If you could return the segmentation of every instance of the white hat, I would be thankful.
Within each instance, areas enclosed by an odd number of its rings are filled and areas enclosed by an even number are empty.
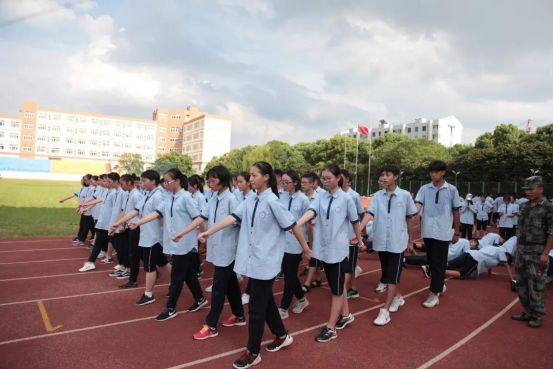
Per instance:
[[[473,196],[471,193],[469,193],[467,194],[465,199],[468,200],[472,200]]]

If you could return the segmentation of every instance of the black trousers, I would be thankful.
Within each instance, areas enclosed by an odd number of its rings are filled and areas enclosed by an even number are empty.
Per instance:
[[[292,301],[292,296],[295,295],[297,299],[301,299],[304,297],[304,293],[301,287],[301,284],[298,277],[298,271],[299,265],[302,259],[302,254],[296,254],[284,253],[283,261],[282,265],[284,274],[284,290],[280,306],[283,309],[288,310]]]
[[[426,255],[418,255],[414,256],[405,256],[404,259],[404,263],[405,265],[414,266],[419,266],[428,265],[428,259]]]
[[[234,260],[229,266],[223,267],[215,266],[213,277],[213,281],[211,297],[211,308],[209,313],[206,318],[206,324],[210,327],[217,327],[217,324],[224,306],[225,298],[227,298],[233,314],[238,317],[244,317],[244,311],[241,299],[240,287],[237,278],[236,274],[233,269],[234,267]]]
[[[94,236],[94,220],[92,216],[81,215],[81,217],[79,227],[78,238],[81,242],[85,242],[88,234],[90,232],[92,232],[92,236]]]
[[[203,294],[194,268],[193,252],[189,252],[188,254],[182,255],[173,255],[172,260],[171,280],[169,290],[169,296],[166,307],[174,309],[185,282],[196,300],[203,298]]]
[[[424,238],[425,246],[430,269],[431,277],[430,291],[437,294],[442,292],[444,284],[445,272],[447,265],[447,261],[449,241],[443,241],[430,238]]]
[[[136,282],[139,274],[140,266],[140,262],[142,255],[142,249],[138,246],[139,242],[140,233],[140,229],[139,227],[133,230],[129,230],[129,239],[128,241],[129,245],[130,275],[129,282]]]
[[[98,257],[99,253],[103,250],[107,250],[108,240],[109,242],[108,232],[107,230],[97,229],[96,230],[96,236],[94,244],[90,255],[88,261],[94,263]]]
[[[460,233],[461,233],[460,237],[463,238],[468,239],[472,238],[473,226],[473,224],[469,224],[461,223],[460,226]]]
[[[262,280],[249,278],[250,286],[249,319],[249,334],[247,348],[250,352],[256,355],[259,354],[265,323],[266,322],[272,334],[281,337],[288,333],[284,326],[275,301],[272,288],[274,283],[274,278],[269,280]]]
[[[118,264],[126,267],[130,267],[130,262],[129,254],[130,246],[129,242],[130,236],[130,229],[125,229],[124,233],[120,233],[119,240],[118,251],[117,249]]]
[[[505,241],[512,237],[516,235],[516,228],[512,227],[513,228],[500,227],[499,230],[500,235]]]

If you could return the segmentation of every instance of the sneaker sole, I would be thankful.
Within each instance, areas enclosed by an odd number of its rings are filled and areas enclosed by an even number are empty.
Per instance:
[[[196,340],[202,341],[207,339],[210,338],[217,337],[218,335],[218,331],[217,333],[211,334],[207,336],[199,338],[193,336],[193,339]]]
[[[119,280],[129,279],[131,277],[129,276],[117,276],[116,278]]]
[[[173,313],[175,314],[170,315],[166,318],[162,319],[158,319],[156,316],[155,321],[160,321],[158,322],[169,320],[177,316],[177,313]]]
[[[428,305],[424,303],[423,304],[424,307],[427,308],[431,308],[435,307],[439,305],[439,302],[435,303],[437,304],[432,305]]]
[[[241,326],[245,326],[247,324],[244,320],[244,322],[239,322],[230,324],[226,324],[222,323],[222,326],[226,327]]]
[[[141,306],[147,305],[155,302],[155,298],[153,299],[143,303],[136,303],[136,305]]]
[[[276,352],[286,347],[290,346],[293,342],[293,338],[292,336],[288,336],[290,339],[288,343],[287,344],[285,340],[282,345],[279,346],[272,350],[271,350],[267,347],[266,346],[266,351],[271,352]]]
[[[378,323],[373,321],[373,325],[378,326],[384,326],[388,324],[389,322],[390,324],[391,319],[389,319],[384,323]]]
[[[85,272],[93,270],[97,269],[95,268],[97,267],[92,267],[94,268],[79,269],[79,272]]]
[[[361,296],[359,295],[353,295],[351,296],[347,296],[348,299],[353,299],[358,298]]]
[[[339,336],[335,335],[330,338],[326,340],[320,340],[316,338],[315,341],[321,343],[325,343],[335,339]]]
[[[249,368],[260,363],[261,361],[261,356],[258,354],[257,358],[250,364],[246,366],[238,366],[235,364],[233,364],[233,368],[238,369],[244,369]]]

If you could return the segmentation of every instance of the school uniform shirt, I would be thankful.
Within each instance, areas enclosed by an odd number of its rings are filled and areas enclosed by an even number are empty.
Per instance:
[[[197,205],[200,210],[203,209],[207,201],[206,202],[206,198],[203,193],[202,194],[199,190],[190,195],[192,196],[192,198],[196,201]],[[213,197],[213,194],[210,196]]]
[[[517,241],[518,240],[516,236],[513,236],[507,240],[500,246],[498,247],[501,247],[508,253],[512,256],[514,256],[514,252],[516,251]]]
[[[121,212],[121,207],[123,195],[125,192],[120,187],[118,188],[112,190],[114,190],[111,213],[109,222],[110,226],[116,222],[118,217]],[[119,228],[118,228],[115,233],[119,233]]]
[[[507,258],[505,254],[506,250],[502,247],[493,246],[487,245],[478,250],[472,250],[466,251],[471,255],[474,260],[478,262],[477,270],[479,275],[487,272],[489,268],[496,266],[502,262],[506,262]]]
[[[490,211],[492,211],[494,206],[494,200],[491,196],[487,196],[485,199],[485,203],[489,205]]]
[[[347,191],[344,191],[351,197],[355,204],[359,219],[361,219],[361,218],[365,211],[363,208],[360,195],[350,187]],[[354,234],[355,234],[353,228],[354,227],[351,227],[349,235],[350,239],[353,238]]]
[[[135,188],[131,190],[124,204],[123,209],[124,212],[127,213],[136,209],[138,204],[141,200],[144,195],[143,191],[139,189]],[[139,216],[137,215],[128,221],[128,223],[132,223],[137,221],[139,220]]]
[[[433,183],[426,184],[420,188],[416,196],[415,202],[420,203],[423,207],[422,212],[421,233],[423,238],[430,238],[445,241],[451,241],[453,234],[453,211],[460,208],[459,194],[457,188],[445,181],[441,188],[436,188]]]
[[[226,267],[232,263],[235,259],[238,239],[239,228],[237,224],[227,227],[212,235],[207,240],[207,249],[206,260],[219,267]],[[208,228],[210,228],[218,222],[235,211],[239,203],[235,196],[229,189],[225,189],[224,191],[213,196],[204,206],[201,212],[200,216],[208,222]]]
[[[86,193],[86,199],[84,200],[88,200],[93,199],[97,189],[97,186],[90,186],[89,185],[88,190]],[[83,214],[86,216],[92,216],[92,214],[93,208],[88,210]]]
[[[476,215],[476,219],[479,221],[488,221],[489,219],[489,215],[488,215],[491,210],[491,208],[489,204],[485,202],[479,202],[476,206],[476,211],[477,211]]]
[[[204,195],[206,203],[215,195],[215,192],[210,189],[205,189],[204,191]]]
[[[409,237],[406,218],[416,215],[417,211],[415,204],[409,192],[402,189],[397,186],[389,198],[385,189],[380,190],[375,194],[367,211],[373,218],[373,249],[376,251],[399,253],[403,252],[407,248]]]
[[[501,205],[504,205],[504,201],[503,197],[499,196],[494,201],[494,206],[493,210],[494,212],[498,212]]]
[[[158,243],[162,244],[163,240],[163,232],[159,218],[141,225],[140,227],[139,246],[148,248],[153,246]],[[139,219],[151,213],[157,209],[163,201],[163,195],[160,187],[157,187],[146,193],[138,203],[134,210],[139,211]]]
[[[351,197],[339,188],[335,193],[325,192],[319,193],[311,203],[308,210],[312,210],[318,219],[313,227],[313,257],[326,263],[337,263],[343,261],[349,254],[349,229],[354,224],[359,222],[357,210]]]
[[[239,198],[242,194],[242,192],[237,188],[233,188],[231,192],[238,200]]]
[[[77,198],[78,200],[78,204],[80,204],[86,200],[89,188],[90,187],[84,186],[82,186],[79,190],[75,191],[74,194]]]
[[[469,251],[471,249],[470,246],[470,241],[466,239],[460,237],[456,243],[450,243],[448,250],[448,255],[447,260],[449,261],[454,259],[460,256],[465,252]]]
[[[93,197],[96,201],[96,199],[100,199],[104,200],[107,194],[108,190],[108,189],[104,187],[98,186],[94,196]],[[101,205],[97,203],[91,210],[92,215],[95,220],[99,220],[98,219],[100,215]]]
[[[105,230],[109,230],[112,223],[110,223],[111,217],[112,212],[114,204],[116,189],[106,189],[105,195],[104,195],[102,203],[95,206],[99,206],[98,220],[95,227],[97,229]]]
[[[500,241],[501,237],[499,234],[491,232],[492,233],[488,233],[481,238],[479,242],[480,245],[498,245]]]
[[[499,207],[498,212],[500,214],[499,225],[500,228],[513,228],[515,224],[515,217],[517,213],[518,215],[519,208],[517,204],[509,203],[505,203]],[[507,215],[513,215],[512,217]]]
[[[319,186],[313,191],[318,195],[319,195],[323,193],[324,193],[328,192],[321,187]]]
[[[185,255],[192,251],[197,252],[198,248],[198,229],[196,228],[182,237],[176,242],[171,239],[178,231],[187,226],[196,218],[200,215],[200,210],[189,192],[181,188],[177,193],[172,193],[161,202],[158,205],[155,210],[163,219],[163,253],[170,255]]]
[[[297,191],[291,195],[289,193],[285,192],[281,194],[279,200],[293,216],[296,220],[302,217],[309,207],[310,203],[307,197],[301,192]],[[293,234],[289,232],[286,232],[285,237],[285,243],[284,252],[291,254],[301,254],[303,250],[299,242]],[[305,240],[307,238],[306,228],[305,224],[300,228]]]
[[[463,200],[460,211],[461,212],[460,217],[460,222],[464,224],[468,224],[470,225],[474,224],[474,214],[478,212],[477,211],[476,207],[472,204],[465,200]]]
[[[374,221],[372,220],[371,220],[367,223],[366,228],[366,232],[368,239],[368,241],[372,241],[374,236],[374,232],[373,225]]]
[[[291,229],[296,223],[292,214],[279,202],[278,198],[269,188],[258,194],[255,198],[251,197],[238,205],[231,215],[240,223],[240,229],[234,271],[254,279],[267,280],[273,279],[281,270],[281,265],[284,253],[285,232]]]

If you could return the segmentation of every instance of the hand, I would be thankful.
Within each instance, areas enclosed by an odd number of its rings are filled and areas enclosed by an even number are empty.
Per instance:
[[[208,232],[207,231],[200,233],[198,236],[198,240],[201,242],[205,243],[207,239],[209,236]]]
[[[113,236],[115,233],[116,227],[112,226],[111,226],[108,231],[108,236]]]
[[[183,237],[180,235],[175,235],[171,238],[173,242],[177,242]]]
[[[351,238],[349,242],[353,247],[353,245],[360,244],[361,242],[360,240],[359,242],[356,236],[353,236],[352,240]]]
[[[137,228],[139,225],[137,223],[133,222],[129,223],[128,224],[129,229],[133,230]]]
[[[544,253],[543,252],[540,256],[540,265],[544,271],[547,266],[549,261],[549,255]]]
[[[410,254],[413,255],[414,255],[415,252],[414,245],[413,243],[409,242],[407,248]]]
[[[360,251],[366,251],[367,249],[366,245],[364,244],[362,240],[360,240],[358,244],[358,247]]]
[[[315,219],[310,220],[310,223],[313,227],[317,222],[317,218],[313,218]]]
[[[309,260],[313,257],[313,253],[311,249],[306,250],[308,251],[304,250],[303,252],[303,256],[308,260]]]

